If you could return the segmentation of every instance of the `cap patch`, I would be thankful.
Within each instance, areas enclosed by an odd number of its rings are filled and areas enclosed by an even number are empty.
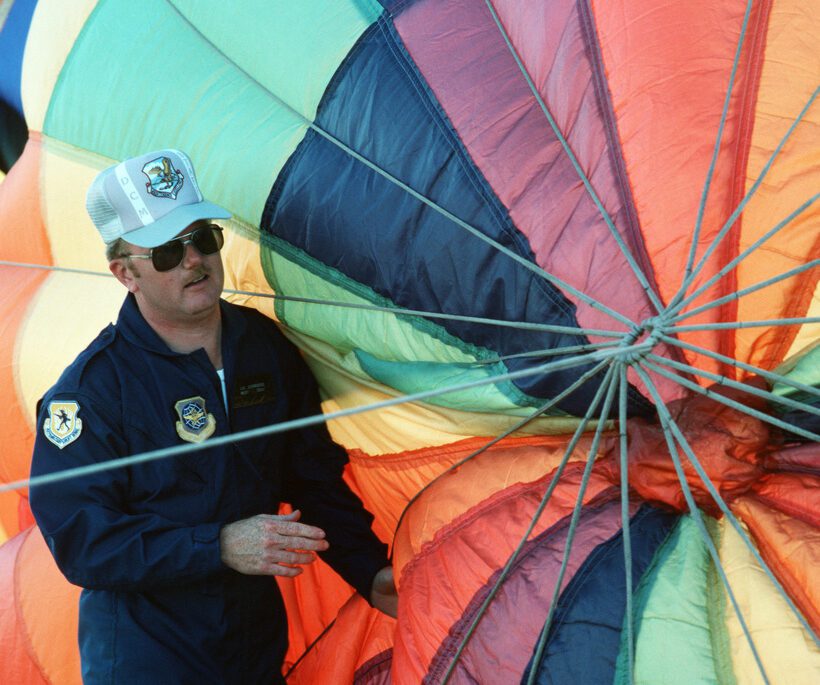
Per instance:
[[[176,429],[179,437],[188,442],[197,443],[204,441],[214,433],[216,426],[215,417],[207,412],[204,398],[197,396],[178,401],[175,405],[175,409],[180,419],[176,424]]]
[[[156,197],[176,200],[178,192],[182,188],[184,177],[180,171],[174,167],[169,156],[160,156],[143,165],[142,172],[148,177],[149,181],[146,185],[147,192]]]
[[[81,434],[83,425],[81,420],[77,415],[80,409],[79,403],[73,401],[55,401],[48,404],[48,417],[43,425],[44,434],[47,439],[61,449],[77,439]]]

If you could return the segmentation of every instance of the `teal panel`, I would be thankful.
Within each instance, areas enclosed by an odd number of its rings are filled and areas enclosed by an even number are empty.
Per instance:
[[[684,516],[657,555],[650,571],[645,575],[634,595],[635,662],[634,667],[634,685],[653,685],[661,682],[667,685],[721,684],[734,685],[734,679],[726,655],[727,639],[723,622],[724,607],[721,593],[717,587],[717,577],[707,546],[691,516]],[[628,685],[628,672],[626,666],[626,633],[624,629],[614,684]]]
[[[374,16],[367,3],[335,1],[324,19],[344,22],[334,29],[337,39],[326,38],[296,52],[290,28],[303,3],[255,3],[259,12],[254,23],[247,12],[235,12],[231,22],[231,3],[205,2],[180,2],[184,15],[166,0],[101,0],[81,32],[56,84],[44,126],[44,133],[74,145],[116,159],[167,146],[183,148],[192,156],[205,196],[229,208],[239,218],[257,227],[267,195],[279,170],[304,136],[308,123],[268,88],[281,88],[288,99],[301,87],[301,111],[314,111],[325,85],[341,59]],[[293,62],[278,63],[282,53],[269,47],[279,45],[294,59],[312,59],[311,84],[287,76]],[[304,3],[312,9],[300,21],[319,21],[320,2]],[[238,44],[237,54],[226,54],[219,45]],[[209,40],[208,33],[220,37],[218,46]],[[116,69],[107,60],[107,55],[116,55]],[[246,71],[253,63],[254,73]]]
[[[314,119],[318,104],[338,66],[367,27],[375,21],[382,12],[382,6],[375,0],[242,0],[240,12],[235,3],[197,0],[173,0],[172,4],[224,55],[268,90],[310,120]]]
[[[490,375],[505,372],[501,363],[485,363],[496,356],[493,352],[464,343],[433,322],[418,316],[398,315],[387,312],[278,300],[275,304],[277,317],[296,331],[329,343],[340,355],[336,361],[347,373],[366,381],[371,379],[407,394],[486,378]],[[396,307],[393,303],[275,236],[266,236],[259,250],[265,275],[274,290],[294,296],[363,306]],[[430,403],[471,411],[522,414],[533,400],[524,396],[510,383],[498,383],[430,399]]]

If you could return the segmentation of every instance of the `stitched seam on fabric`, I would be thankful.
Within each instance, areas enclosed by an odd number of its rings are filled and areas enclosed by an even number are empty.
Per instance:
[[[763,494],[757,491],[753,491],[753,493],[744,493],[745,497],[750,497],[780,512],[787,514],[800,521],[816,528],[820,528],[820,511],[815,515],[808,511],[792,504]]]
[[[433,682],[441,677],[458,649],[458,644],[473,621],[476,613],[493,587],[500,570],[494,572],[484,585],[478,589],[468,603],[456,624],[450,627],[448,634],[431,662],[434,666],[428,670],[428,676]],[[510,569],[509,577],[544,544],[569,527],[571,516],[571,511],[528,542]],[[619,492],[616,486],[612,486],[596,494],[584,507],[584,511],[601,511],[604,507],[617,499]]]
[[[438,102],[434,94],[424,82],[421,75],[395,29],[385,21],[380,27],[385,36],[387,46],[395,56],[397,64],[408,77],[409,82],[419,95],[419,99],[430,115],[430,120],[440,131],[444,140],[453,152],[453,156],[478,195],[485,203],[496,223],[496,227],[504,234],[519,256],[525,257],[537,265],[537,262],[528,242],[514,226],[507,211],[489,187],[465,149],[455,129]],[[565,314],[575,320],[574,307],[558,288],[535,274],[531,274],[537,279],[533,281],[543,295]],[[586,336],[578,335],[587,341]]]
[[[419,563],[422,558],[431,554],[446,543],[447,539],[456,535],[479,519],[484,517],[494,510],[502,507],[512,500],[518,499],[529,494],[533,494],[544,486],[554,473],[555,469],[535,481],[527,483],[519,482],[491,495],[484,501],[474,505],[447,524],[444,532],[438,531],[433,539],[425,543],[422,548],[408,564],[406,568]],[[584,464],[577,462],[568,463],[562,475],[565,483],[570,474],[579,476]]]
[[[275,251],[281,256],[309,272],[367,301],[380,306],[396,306],[393,302],[377,293],[371,288],[351,278],[316,259],[297,246],[276,235],[268,233],[270,239],[265,246]],[[462,340],[421,316],[398,313],[393,315],[419,331],[443,344],[449,345],[480,360],[493,358],[497,355],[490,350]],[[514,405],[532,407],[540,406],[544,401],[525,394],[508,379],[494,384]],[[273,267],[264,268],[264,262],[271,258],[261,251],[260,256],[263,261],[264,274],[275,274]],[[285,322],[287,317],[284,312],[285,303],[281,302],[276,314]],[[277,291],[277,281],[274,275],[271,287]]]
[[[370,678],[389,671],[392,665],[393,653],[393,648],[389,648],[372,657],[368,660],[355,671],[353,685],[365,685]]]

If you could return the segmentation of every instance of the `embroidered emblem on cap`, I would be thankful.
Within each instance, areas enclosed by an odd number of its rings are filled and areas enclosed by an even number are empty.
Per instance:
[[[182,188],[184,177],[181,172],[174,167],[169,157],[163,156],[147,162],[142,169],[143,173],[148,177],[149,181],[146,185],[147,192],[157,197],[176,200],[178,192]]]
[[[61,449],[77,439],[82,431],[82,421],[77,415],[80,409],[79,403],[72,401],[55,401],[48,404],[48,417],[43,425],[44,434],[47,439]]]
[[[215,432],[216,424],[214,416],[207,412],[204,398],[197,396],[178,401],[175,405],[175,409],[180,419],[176,424],[177,433],[183,440],[194,443],[203,442]]]

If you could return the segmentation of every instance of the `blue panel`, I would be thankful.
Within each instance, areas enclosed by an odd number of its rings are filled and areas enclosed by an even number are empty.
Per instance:
[[[23,53],[33,13],[38,0],[12,0],[11,8],[0,33],[0,99],[8,104],[21,116],[23,111],[21,97],[20,84]]]
[[[614,678],[626,608],[626,592],[623,536],[621,532],[598,547],[587,559],[564,590],[559,600],[542,659],[538,665],[535,682],[539,685],[579,685],[583,683],[612,683]],[[655,554],[680,518],[676,515],[645,504],[631,520],[630,525],[633,588],[637,588],[641,577],[651,564]],[[532,659],[522,678],[522,682],[527,682],[532,665]]]
[[[274,185],[262,219],[262,226],[352,279],[368,286],[400,307],[506,320],[546,323],[577,327],[574,305],[550,283],[432,209],[312,130],[287,164]],[[317,125],[387,172],[529,262],[536,261],[527,240],[514,226],[507,212],[472,163],[448,121],[409,58],[390,22],[382,18],[363,35],[331,82],[319,109]],[[587,338],[577,334],[557,334],[447,321],[439,323],[460,340],[504,355],[583,344]],[[519,379],[516,384],[535,406],[573,383],[584,368]],[[561,408],[572,414],[584,414],[598,383],[589,383],[562,402]],[[509,370],[531,368],[543,360],[509,360]],[[632,413],[647,413],[647,407],[633,396]]]

